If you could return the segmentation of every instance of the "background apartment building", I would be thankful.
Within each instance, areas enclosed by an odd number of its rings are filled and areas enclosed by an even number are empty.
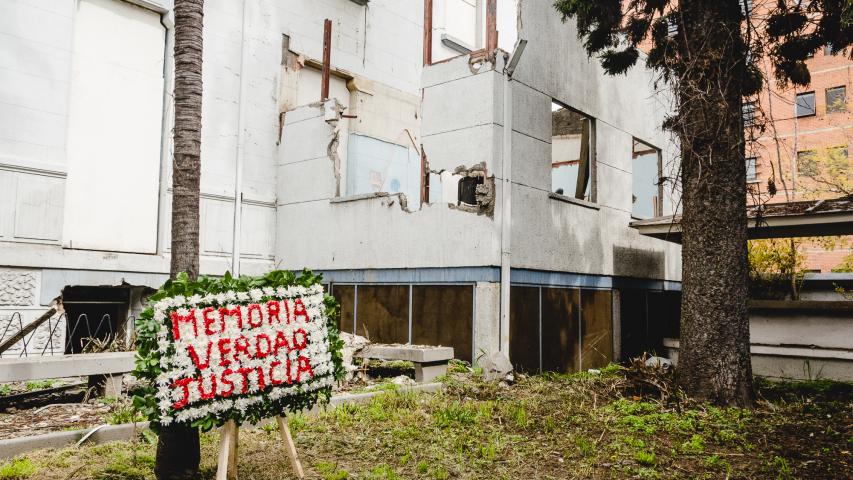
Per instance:
[[[207,0],[205,11],[201,202],[201,273],[218,276],[237,265],[242,274],[259,274],[275,268],[322,270],[330,290],[343,304],[342,328],[380,341],[454,345],[459,358],[474,360],[479,353],[506,349],[524,369],[577,370],[659,346],[665,329],[677,322],[680,272],[679,246],[639,235],[628,226],[632,219],[670,213],[677,203],[672,186],[658,181],[677,165],[673,145],[658,127],[670,106],[667,93],[654,90],[650,73],[637,68],[626,77],[609,77],[583,51],[571,22],[564,24],[548,3],[498,0],[496,18],[488,18],[485,0],[434,0],[431,31],[424,32],[423,2],[328,0]],[[169,0],[9,0],[0,16],[0,126],[0,329],[29,322],[61,294],[70,320],[35,332],[30,353],[72,350],[83,326],[95,331],[107,317],[110,331],[126,333],[125,321],[141,307],[140,298],[167,279],[170,246],[172,22]],[[330,99],[320,99],[324,20],[331,20]],[[519,37],[529,41],[511,82],[506,75],[506,56]],[[488,24],[496,25],[498,54],[483,49],[489,43]],[[431,36],[432,62],[424,67],[424,39]],[[501,291],[510,296],[510,310],[501,317]]]
[[[853,64],[848,51],[834,51],[830,46],[814,52],[806,62],[811,74],[811,85],[801,88],[785,87],[777,84],[772,75],[772,66],[765,60],[761,63],[768,79],[766,88],[743,107],[746,126],[755,125],[763,128],[747,129],[747,180],[750,192],[749,204],[789,202],[807,200],[838,198],[853,193],[849,153],[849,145],[853,144],[853,115],[850,111],[847,93],[853,85]],[[827,249],[825,243],[807,241],[803,247],[807,271],[829,273],[853,253],[853,238],[844,237],[836,242],[837,248]],[[769,6],[767,2],[756,2],[754,15],[758,15]],[[772,178],[777,194],[770,196],[768,184]]]

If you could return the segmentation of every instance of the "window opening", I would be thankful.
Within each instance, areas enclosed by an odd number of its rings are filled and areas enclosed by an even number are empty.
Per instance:
[[[556,102],[552,102],[552,192],[563,196],[592,201],[592,162],[593,154],[592,142],[593,134],[593,119]]]

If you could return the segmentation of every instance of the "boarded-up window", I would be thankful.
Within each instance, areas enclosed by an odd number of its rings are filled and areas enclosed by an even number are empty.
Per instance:
[[[578,349],[579,293],[578,289],[554,288],[542,288],[542,371],[571,372],[578,371]]]
[[[166,33],[159,14],[128,3],[111,0],[81,0],[76,3],[69,91],[67,143],[68,172],[62,241],[64,245],[73,248],[148,253],[157,252],[158,203],[160,183],[160,159],[163,105],[163,70]]]
[[[354,333],[354,309],[355,287],[350,285],[334,285],[332,288],[332,294],[340,304],[339,321],[338,325],[341,332]]]
[[[539,287],[519,287],[513,286],[510,290],[510,358],[516,370],[523,372],[536,372],[540,371],[539,342]]]
[[[412,286],[412,343],[422,345],[439,345],[453,347],[455,358],[467,361],[472,361],[473,305],[473,286],[448,285],[444,286],[433,285],[431,286]]]
[[[408,329],[409,285],[377,286],[359,285],[357,292],[357,333],[376,343],[408,343]]]
[[[610,291],[592,290],[581,290],[581,369],[600,368],[609,364],[613,358],[612,307],[612,295]]]

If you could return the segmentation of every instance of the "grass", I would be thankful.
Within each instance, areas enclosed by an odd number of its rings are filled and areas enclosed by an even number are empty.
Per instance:
[[[547,375],[523,378],[508,388],[485,382],[473,372],[449,375],[444,392],[433,395],[397,390],[384,391],[366,403],[342,405],[315,415],[289,415],[289,424],[308,478],[335,479],[492,479],[637,478],[658,479],[729,478],[776,479],[803,478],[843,478],[850,469],[853,436],[850,404],[853,397],[853,387],[846,384],[796,385],[760,384],[758,407],[754,411],[692,403],[662,404],[652,398],[636,397],[621,388],[627,383],[619,369],[597,375]],[[151,479],[156,438],[31,453],[16,460],[20,479]],[[289,461],[283,451],[277,427],[273,423],[263,428],[240,430],[239,478],[270,480],[291,478]],[[202,478],[213,479],[219,435],[214,431],[202,435]],[[0,480],[19,479],[0,476]]]
[[[29,478],[37,471],[37,467],[27,458],[18,458],[6,463],[0,464],[0,480],[20,480]]]

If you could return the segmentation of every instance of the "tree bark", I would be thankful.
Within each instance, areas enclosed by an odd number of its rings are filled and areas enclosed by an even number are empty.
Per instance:
[[[175,22],[174,37],[175,77],[174,88],[175,118],[173,134],[174,143],[170,278],[175,278],[178,273],[186,272],[190,279],[196,279],[199,272],[199,219],[200,153],[202,113],[202,92],[203,0],[175,0],[174,6]],[[200,449],[198,429],[184,424],[172,424],[161,427],[157,447],[155,473],[158,480],[174,480],[195,479],[199,477]]]
[[[751,406],[754,399],[749,345],[746,192],[743,124],[741,111],[746,48],[741,34],[740,3],[736,0],[685,0],[680,2],[681,14],[678,45],[687,67],[676,88],[679,111],[674,127],[681,141],[683,197],[682,312],[677,383],[689,396],[721,405]]]

